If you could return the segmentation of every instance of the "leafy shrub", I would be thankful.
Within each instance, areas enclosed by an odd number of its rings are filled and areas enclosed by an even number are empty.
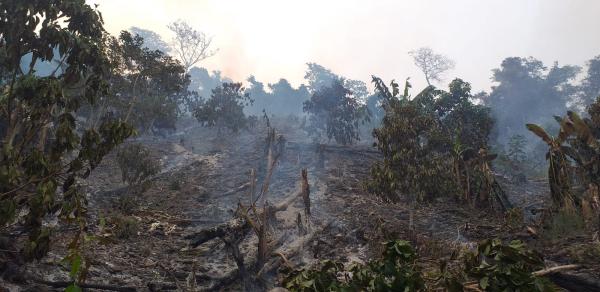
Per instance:
[[[161,168],[160,161],[153,158],[149,149],[141,144],[136,143],[123,146],[117,153],[117,162],[122,173],[122,180],[130,185],[139,185],[149,178],[149,177],[157,174]]]
[[[204,126],[209,127],[216,127],[220,132],[223,128],[227,128],[235,133],[247,126],[247,119],[243,111],[244,107],[249,105],[253,102],[248,93],[244,93],[245,89],[243,88],[241,83],[224,83],[213,90],[209,100],[199,102],[193,113],[194,117]]]
[[[320,141],[324,136],[329,140],[333,139],[340,144],[352,144],[355,140],[360,140],[358,127],[361,120],[368,121],[369,117],[366,106],[362,104],[353,96],[353,92],[344,87],[343,80],[334,79],[329,86],[324,86],[316,90],[308,101],[304,102],[303,110],[310,115],[310,124],[308,128],[309,133],[316,141]]]
[[[372,261],[364,265],[356,265],[345,271],[342,264],[331,261],[324,261],[314,269],[292,271],[283,282],[284,286],[292,291],[421,291],[426,288],[420,272],[415,264],[416,254],[408,242],[404,241],[391,241],[386,243],[382,259]]]
[[[454,194],[471,203],[477,202],[488,203],[489,195],[493,193],[500,197],[499,187],[493,178],[489,163],[496,156],[487,154],[487,141],[493,122],[487,108],[471,103],[470,84],[458,79],[452,81],[447,92],[430,86],[411,99],[408,92],[410,85],[407,80],[404,92],[400,95],[399,84],[391,82],[391,90],[378,77],[372,77],[376,88],[382,97],[382,104],[385,114],[381,126],[372,132],[377,141],[375,145],[383,155],[383,161],[374,164],[371,170],[371,180],[366,184],[369,190],[387,199],[396,201],[404,196],[418,200],[425,200],[448,194]]]

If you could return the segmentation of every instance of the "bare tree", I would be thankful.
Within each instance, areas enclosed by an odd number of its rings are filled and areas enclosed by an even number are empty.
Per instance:
[[[209,50],[212,42],[212,37],[207,36],[204,32],[198,31],[193,28],[186,22],[182,20],[178,20],[169,24],[168,27],[175,35],[172,46],[174,50],[174,54],[181,60],[187,71],[189,71],[192,66],[205,59],[212,56],[216,53],[216,50]]]
[[[419,67],[423,72],[427,82],[430,86],[432,81],[441,81],[442,76],[445,72],[454,68],[455,66],[455,62],[447,57],[440,54],[436,54],[431,48],[423,47],[413,51],[408,52],[413,58],[415,65]]]

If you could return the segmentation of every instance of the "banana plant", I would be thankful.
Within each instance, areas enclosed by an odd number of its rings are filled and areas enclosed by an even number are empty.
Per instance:
[[[560,119],[560,131],[556,137],[551,136],[540,126],[533,124],[527,124],[526,127],[533,133],[542,139],[549,147],[546,157],[549,163],[548,176],[550,186],[551,194],[555,208],[559,208],[567,206],[574,206],[576,201],[572,190],[570,172],[571,174],[571,166],[567,157],[567,153],[573,154],[571,149],[564,145],[567,140],[575,131],[574,123],[568,118]]]

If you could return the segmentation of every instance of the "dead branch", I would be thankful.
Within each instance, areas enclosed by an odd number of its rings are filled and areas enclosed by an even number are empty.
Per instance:
[[[559,272],[567,270],[571,270],[578,269],[582,266],[579,265],[572,264],[568,265],[557,266],[549,268],[548,268],[538,271],[533,272],[532,275],[540,277]]]
[[[247,182],[238,187],[233,189],[214,197],[216,199],[217,199],[229,196],[243,191],[247,189],[252,186],[252,184],[251,182]]]

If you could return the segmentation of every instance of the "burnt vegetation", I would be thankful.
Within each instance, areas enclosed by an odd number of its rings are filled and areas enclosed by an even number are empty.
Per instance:
[[[372,76],[371,84],[341,76],[318,64],[308,63],[303,83],[297,86],[282,78],[275,83],[263,83],[252,76],[240,83],[198,65],[219,52],[210,36],[179,19],[166,26],[174,38],[168,43],[157,33],[137,26],[113,36],[105,30],[101,12],[84,1],[0,1],[0,291],[45,291],[49,289],[129,291],[551,291],[600,291],[600,56],[593,57],[582,67],[555,63],[549,67],[533,57],[507,57],[492,73],[493,86],[489,92],[474,93],[470,83],[458,77],[439,87],[456,62],[425,47],[409,52],[428,85],[422,90],[413,89],[409,78],[401,83]]]

